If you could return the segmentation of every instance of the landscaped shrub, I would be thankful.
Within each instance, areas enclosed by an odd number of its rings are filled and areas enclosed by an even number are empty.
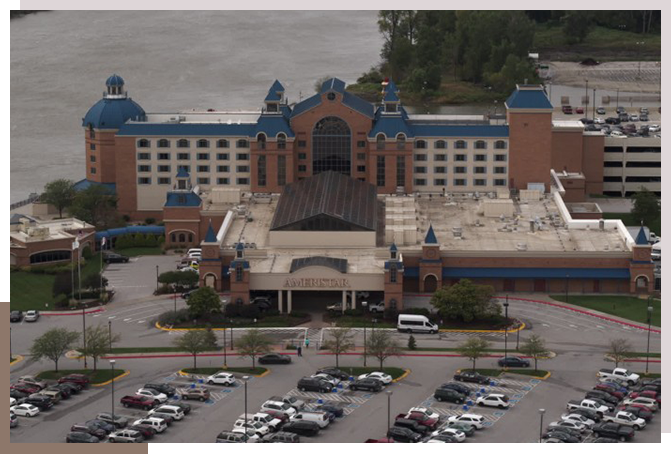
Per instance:
[[[150,225],[155,224],[156,221],[155,218],[152,218],[150,217],[145,219],[145,224]]]
[[[89,246],[85,246],[82,252],[82,257],[86,259],[90,259],[92,256],[92,252],[90,247]]]
[[[247,304],[241,306],[240,315],[242,318],[256,319],[260,318],[260,311],[258,305]]]
[[[186,322],[190,320],[189,314],[187,308],[184,308],[177,311],[178,312],[172,311],[165,312],[159,315],[158,321],[162,326],[173,325]]]
[[[62,273],[56,274],[54,282],[52,286],[52,295],[56,296],[61,295],[65,295],[67,301],[67,296],[71,294],[72,286],[72,275],[68,272],[66,273]]]
[[[60,294],[55,297],[55,309],[59,310],[66,309],[69,307],[69,299],[67,295],[65,294]]]
[[[347,309],[344,311],[344,315],[347,316],[361,316],[364,314],[363,309],[358,308],[356,309]]]

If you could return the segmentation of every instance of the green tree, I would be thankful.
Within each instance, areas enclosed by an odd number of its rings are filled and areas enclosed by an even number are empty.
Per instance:
[[[71,180],[63,179],[58,179],[46,184],[43,193],[40,197],[40,200],[53,206],[59,211],[59,218],[62,218],[62,214],[63,210],[71,206],[74,200],[75,196],[74,184]]]
[[[197,285],[199,281],[199,277],[198,273],[178,271],[169,271],[160,274],[159,278],[159,282],[166,285],[177,285],[187,287],[193,287]]]
[[[118,222],[116,210],[117,198],[108,188],[100,185],[91,185],[87,189],[77,192],[69,209],[71,215],[77,218],[95,226],[99,229],[103,229],[114,226]]]
[[[457,349],[458,353],[472,361],[473,369],[475,371],[476,360],[482,357],[486,354],[485,350],[489,348],[490,344],[489,342],[479,337],[473,337],[468,339],[464,342],[459,345]]]
[[[271,351],[272,342],[257,329],[250,329],[236,341],[236,346],[239,352],[242,357],[248,357],[252,359],[253,368],[255,368],[255,362],[257,357]]]
[[[333,77],[328,75],[320,78],[316,81],[314,86],[316,93],[321,93],[321,88],[324,83],[325,82]]]
[[[65,353],[73,348],[73,346],[80,337],[80,333],[62,328],[52,328],[39,337],[34,341],[30,351],[33,360],[38,361],[44,357],[54,362],[55,366],[55,371],[58,371],[58,363],[60,359]]]
[[[82,282],[82,286],[87,289],[94,291],[101,290],[101,273],[95,273],[85,276]],[[102,279],[102,289],[106,288],[108,284],[108,279],[103,276]]]
[[[615,364],[616,369],[619,365],[619,364],[627,358],[632,350],[632,347],[628,340],[623,338],[619,338],[610,340],[607,354]]]
[[[408,349],[411,350],[416,350],[417,347],[416,340],[412,334],[411,334],[408,339]]]
[[[524,342],[520,348],[520,352],[524,354],[533,358],[535,363],[535,370],[537,370],[537,360],[548,356],[550,352],[545,346],[545,342],[539,335],[533,334]]]
[[[99,324],[99,325],[86,328],[86,347],[80,347],[79,351],[83,356],[93,358],[94,370],[97,370],[97,363],[99,358],[110,351],[110,346],[120,341],[121,337],[118,333],[110,335],[109,327]]]
[[[436,291],[432,296],[431,303],[440,313],[442,317],[461,320],[465,322],[470,322],[474,320],[490,318],[500,316],[501,312],[501,307],[492,297],[494,293],[493,287],[486,285],[478,285],[467,279],[462,279],[458,283],[447,288],[442,288]]]
[[[197,367],[197,355],[202,352],[214,350],[216,349],[216,338],[211,330],[190,330],[180,337],[173,340],[173,344],[177,347],[193,356],[193,366],[195,370]]]
[[[373,330],[366,343],[366,354],[375,358],[379,361],[380,369],[382,369],[384,361],[391,356],[396,356],[400,353],[400,348],[398,343],[391,332],[386,330],[378,329],[377,330]]]
[[[661,203],[659,198],[652,192],[645,188],[641,187],[639,191],[632,196],[634,206],[632,210],[632,216],[636,222],[642,222],[649,227],[661,224]],[[654,232],[659,235],[662,232]]]
[[[581,10],[582,11],[568,11],[566,15],[562,18],[564,25],[562,30],[565,38],[569,44],[582,43],[590,32],[593,25],[593,17],[590,12]]]
[[[70,272],[62,272],[56,274],[52,287],[52,294],[54,297],[58,295],[64,294],[69,296],[73,293],[72,284],[72,277]]]
[[[335,356],[336,362],[336,367],[339,367],[339,356],[354,349],[355,345],[353,339],[353,334],[351,328],[338,328],[328,330],[330,338],[322,345]]]
[[[219,296],[213,288],[209,287],[203,287],[192,293],[187,302],[190,317],[197,319],[214,313],[221,312],[221,301]],[[182,272],[183,274],[187,274],[186,272]]]

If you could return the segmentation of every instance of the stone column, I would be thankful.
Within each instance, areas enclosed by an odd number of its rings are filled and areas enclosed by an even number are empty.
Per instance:
[[[291,314],[292,310],[292,291],[290,290],[288,290],[288,306],[287,313],[290,314]]]
[[[283,311],[283,290],[279,290],[278,293],[278,308],[280,315]]]
[[[347,292],[348,291],[344,290],[342,292],[342,311],[344,315],[344,313],[346,309],[347,296]]]
[[[351,292],[352,310],[355,310],[356,308],[356,291],[352,290]]]

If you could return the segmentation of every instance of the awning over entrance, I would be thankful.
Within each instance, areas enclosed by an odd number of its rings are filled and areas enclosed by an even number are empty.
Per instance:
[[[290,273],[293,273],[305,267],[318,266],[327,267],[344,274],[347,272],[347,260],[338,258],[319,256],[312,257],[309,257],[294,259],[291,264]]]

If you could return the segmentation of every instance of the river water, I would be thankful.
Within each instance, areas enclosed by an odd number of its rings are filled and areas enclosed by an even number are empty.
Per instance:
[[[268,12],[181,12],[74,12],[62,11],[35,14],[11,21],[11,202],[23,200],[30,192],[40,192],[46,182],[59,178],[68,178],[76,181],[85,177],[84,140],[80,121],[87,111],[102,95],[106,78],[116,72],[125,79],[128,92],[148,113],[195,109],[253,109],[261,107],[267,91],[274,80],[279,79],[285,86],[290,103],[314,94],[314,82],[327,74],[352,83],[365,71],[379,62],[382,39],[377,29],[376,11],[330,12],[308,11]]]

